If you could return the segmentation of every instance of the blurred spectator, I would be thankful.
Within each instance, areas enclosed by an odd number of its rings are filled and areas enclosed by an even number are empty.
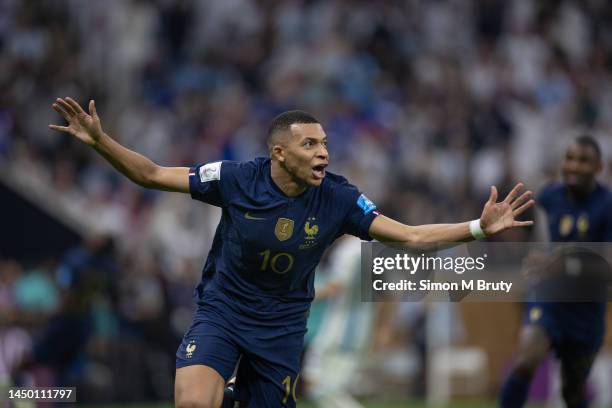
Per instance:
[[[48,316],[55,312],[59,305],[59,296],[58,291],[53,281],[52,273],[48,265],[42,265],[38,268],[28,270],[20,276],[14,284],[14,294],[16,306],[26,313],[34,315],[38,315]]]
[[[380,2],[348,1],[318,1],[254,2],[247,1],[201,2],[186,0],[116,2],[85,8],[78,1],[2,2],[4,38],[0,45],[6,57],[0,70],[0,160],[50,182],[58,193],[71,196],[85,208],[98,212],[95,228],[118,235],[131,235],[136,241],[148,233],[141,221],[172,212],[178,229],[204,230],[211,218],[199,217],[195,224],[183,221],[191,211],[190,205],[165,207],[159,196],[133,187],[85,149],[45,130],[54,115],[48,107],[54,96],[67,93],[96,98],[107,119],[108,130],[129,146],[164,164],[188,165],[220,158],[243,160],[266,153],[264,142],[267,121],[281,110],[296,107],[312,110],[323,121],[330,136],[333,169],[346,175],[377,201],[385,201],[385,210],[409,221],[426,218],[429,205],[418,211],[400,207],[390,194],[398,177],[406,181],[403,189],[420,184],[419,193],[450,219],[477,207],[490,184],[523,180],[536,185],[547,163],[539,158],[551,155],[547,146],[587,125],[606,138],[612,128],[605,89],[612,85],[609,63],[612,53],[608,27],[599,20],[612,12],[607,2],[538,2],[529,0],[507,3],[493,0]],[[163,237],[163,228],[151,231],[164,256],[199,261],[200,254]]]

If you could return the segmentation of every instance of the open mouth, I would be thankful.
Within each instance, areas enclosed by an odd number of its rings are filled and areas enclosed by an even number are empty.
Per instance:
[[[323,179],[325,176],[325,169],[327,166],[327,164],[319,164],[321,165],[314,166],[312,169],[314,178],[319,179]]]

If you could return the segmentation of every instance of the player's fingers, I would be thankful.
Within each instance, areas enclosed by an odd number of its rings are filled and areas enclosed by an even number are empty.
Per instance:
[[[510,203],[510,205],[513,210],[517,208],[527,201],[530,197],[531,197],[532,193],[531,191],[526,191],[518,198]]]
[[[97,118],[97,113],[94,100],[92,98],[89,103],[89,112],[92,117]]]
[[[75,112],[79,114],[83,114],[86,113],[76,101],[69,97],[66,97],[66,101],[68,102]]]
[[[67,121],[69,121],[70,117],[70,116],[63,107],[58,104],[59,103],[55,103],[53,104],[52,105],[53,109],[61,115]]]
[[[54,130],[62,132],[70,133],[70,128],[67,126],[61,126],[49,124],[48,127]]]
[[[491,186],[490,191],[489,202],[491,203],[495,203],[497,200],[497,194],[498,196],[497,190],[495,186]]]
[[[534,222],[530,220],[531,221],[514,221],[512,226],[515,227],[522,227],[531,226],[535,223]]]
[[[513,216],[516,217],[520,215],[529,208],[533,206],[535,203],[535,201],[533,200],[529,200],[529,201],[525,203],[513,211]]]
[[[522,183],[518,183],[508,194],[504,200],[504,202],[509,203],[511,203],[518,194],[519,190],[523,187],[523,184]]]
[[[65,100],[61,98],[57,98],[56,101],[56,103],[62,107],[70,116],[76,115],[76,111],[74,111],[73,107]]]

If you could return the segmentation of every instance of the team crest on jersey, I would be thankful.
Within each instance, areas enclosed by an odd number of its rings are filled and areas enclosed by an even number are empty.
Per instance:
[[[195,340],[191,340],[188,344],[186,348],[186,356],[187,358],[191,358],[193,354],[193,353],[196,349],[196,347]]]
[[[294,227],[294,221],[290,219],[284,218],[279,218],[276,224],[274,232],[276,237],[280,241],[284,241],[288,239],[292,236]]]
[[[587,234],[588,233],[589,225],[589,221],[587,216],[585,215],[581,215],[578,219],[576,223],[577,229],[580,235],[583,236]]]
[[[305,242],[299,246],[299,249],[307,249],[312,247],[316,245],[316,237],[318,233],[319,229],[318,225],[314,224],[316,217],[310,217],[304,225],[304,231],[306,235],[305,238]]]
[[[573,228],[574,220],[572,216],[570,215],[565,215],[560,219],[559,226],[559,234],[564,237],[570,235]]]

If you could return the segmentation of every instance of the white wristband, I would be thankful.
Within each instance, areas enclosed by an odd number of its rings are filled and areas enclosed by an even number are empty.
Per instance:
[[[469,225],[470,232],[473,237],[475,240],[479,240],[487,237],[485,233],[482,229],[480,223],[480,219],[477,219],[470,222]]]

